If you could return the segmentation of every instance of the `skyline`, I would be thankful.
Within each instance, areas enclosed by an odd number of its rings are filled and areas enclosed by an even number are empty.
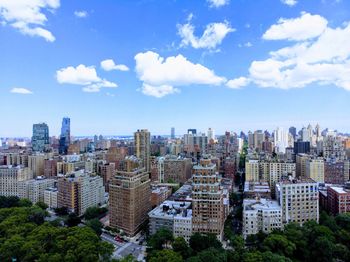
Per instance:
[[[30,137],[33,123],[46,122],[49,126],[51,135],[59,135],[62,117],[69,116],[72,120],[72,134],[77,136],[104,135],[128,135],[141,128],[148,128],[151,133],[157,135],[170,134],[170,128],[175,127],[177,134],[184,133],[189,127],[204,131],[211,127],[219,134],[229,131],[284,128],[320,124],[321,128],[328,127],[346,133],[350,132],[350,125],[347,121],[350,110],[348,105],[350,81],[349,57],[350,49],[345,42],[350,36],[350,2],[336,0],[298,1],[240,1],[103,1],[103,5],[90,1],[42,1],[32,0],[26,5],[20,3],[14,7],[10,1],[0,1],[0,37],[8,41],[0,41],[0,99],[0,109],[4,112],[0,126],[0,137]]]

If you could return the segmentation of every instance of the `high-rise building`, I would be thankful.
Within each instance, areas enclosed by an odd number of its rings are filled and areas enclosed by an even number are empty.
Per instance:
[[[59,153],[62,154],[67,154],[69,145],[70,145],[70,134],[71,136],[70,127],[70,118],[66,117],[64,117],[62,121],[61,133],[59,143]]]
[[[296,128],[292,126],[292,127],[289,128],[289,132],[293,137],[294,140],[296,138],[297,132]]]
[[[311,159],[307,160],[306,165],[306,177],[310,178],[317,182],[322,183],[324,183],[324,172],[325,168],[324,166],[324,162],[323,158],[319,158],[315,159]]]
[[[213,140],[214,142],[215,138],[215,133],[214,129],[210,128],[209,128],[207,133],[208,141]]]
[[[0,195],[7,196],[15,196],[22,197],[20,183],[24,181],[26,181],[33,178],[33,175],[30,169],[20,166],[12,167],[14,166],[0,166]]]
[[[35,154],[37,155],[32,155],[28,156],[28,166],[32,172],[33,173],[33,177],[42,176],[44,176],[44,165],[45,155],[43,154]]]
[[[175,127],[172,127],[171,130],[171,139],[175,139]]]
[[[104,202],[104,196],[105,192],[103,184],[103,179],[99,176],[92,176],[82,171],[78,171],[59,178],[57,183],[58,193],[58,207],[67,207],[70,211],[75,212],[78,216],[83,215],[87,208],[94,206],[102,205]]]
[[[296,155],[300,153],[304,153],[305,154],[310,153],[310,142],[308,141],[298,141],[294,142],[294,154]]]
[[[262,142],[264,141],[265,135],[262,130],[256,130],[254,133],[254,139],[253,137],[254,148],[257,150],[261,150],[262,148]]]
[[[49,139],[49,129],[47,124],[45,123],[41,123],[37,124],[34,124],[33,127],[32,143],[32,147],[34,152],[43,152],[47,150],[48,150],[50,144]]]
[[[135,149],[136,156],[142,160],[142,166],[145,167],[146,172],[150,172],[150,132],[146,129],[142,129],[134,133],[134,137]]]
[[[304,178],[306,177],[306,166],[308,159],[309,161],[310,156],[306,154],[300,154],[296,155],[296,177],[299,178],[301,177]]]
[[[216,165],[212,163],[210,159],[201,159],[200,164],[193,167],[192,187],[192,201],[193,215],[192,222],[193,232],[206,233],[212,233],[216,235],[221,239],[223,231],[225,219],[225,212],[223,199],[223,191],[220,185],[220,180],[216,170]]]
[[[326,158],[330,158],[338,160],[345,160],[346,158],[346,152],[344,148],[344,145],[341,139],[337,137],[333,136],[328,136],[323,139],[323,156]]]
[[[245,162],[245,180],[247,181],[254,182],[258,182],[260,181],[259,170],[259,161],[257,160],[249,160]]]
[[[184,183],[189,179],[191,178],[192,170],[192,162],[190,158],[185,158],[173,156],[166,156],[164,160],[164,182]]]
[[[278,152],[285,153],[285,150],[288,146],[288,132],[287,132],[281,128],[278,127],[274,132],[273,134],[274,136],[275,149],[277,153]]]
[[[313,220],[318,222],[319,218],[319,212],[318,189],[318,183],[313,180],[309,178],[299,180],[293,179],[284,180],[280,182],[276,185],[276,196],[279,203],[282,209],[282,223],[287,224],[293,222],[300,224]]]
[[[22,198],[26,198],[30,200],[32,203],[36,203],[40,201],[44,203],[44,192],[47,188],[52,187],[53,187],[55,183],[55,179],[48,179],[41,177],[37,177],[36,179],[32,179],[20,182],[19,186],[20,188],[20,195]]]
[[[144,168],[134,168],[134,165],[126,165],[125,171],[118,170],[111,181],[109,191],[109,202],[110,224],[111,227],[115,227],[124,231],[128,236],[134,236],[140,229],[142,225],[147,219],[147,215],[151,208],[150,196],[151,192],[149,175]],[[133,168],[128,168],[128,166],[133,166]],[[132,159],[127,161],[133,161]]]

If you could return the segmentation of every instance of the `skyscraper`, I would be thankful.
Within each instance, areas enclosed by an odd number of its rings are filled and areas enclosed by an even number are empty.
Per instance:
[[[149,172],[150,170],[150,132],[146,129],[142,129],[134,133],[135,150],[136,156],[142,160],[142,166],[145,167],[146,171]]]
[[[41,123],[37,124],[34,124],[33,126],[32,145],[33,151],[38,152],[43,152],[48,149],[49,145],[49,129],[47,124],[45,123]]]
[[[208,139],[208,141],[213,140],[215,140],[215,133],[214,129],[210,128],[209,128],[207,133]]]
[[[171,129],[171,139],[175,139],[175,129],[173,126]]]
[[[59,144],[59,153],[62,154],[67,154],[68,148],[68,147],[70,144],[70,118],[66,117],[64,117],[62,121],[61,134]]]
[[[283,128],[279,128],[279,126],[274,132],[274,141],[277,152],[280,152],[285,153],[286,146],[287,148],[288,146],[288,132],[284,131]]]
[[[293,137],[294,140],[296,137],[297,132],[295,127],[293,126],[289,128],[289,132]]]

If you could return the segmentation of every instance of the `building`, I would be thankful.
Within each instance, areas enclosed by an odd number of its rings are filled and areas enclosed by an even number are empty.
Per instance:
[[[49,138],[49,129],[47,124],[45,123],[40,123],[38,124],[34,124],[33,127],[33,133],[31,143],[32,141],[32,148],[34,152],[43,152],[48,150],[50,145]]]
[[[147,219],[147,213],[151,210],[150,194],[151,196],[150,180],[149,175],[145,168],[134,168],[130,169],[124,169],[127,171],[117,171],[115,177],[112,178],[109,191],[109,202],[110,206],[109,210],[110,214],[110,226],[123,230],[127,235],[132,236],[136,234],[140,229],[142,225]]]
[[[61,133],[59,143],[59,153],[62,154],[67,154],[69,145],[70,145],[70,138],[71,134],[70,129],[70,118],[66,117],[64,117],[62,121]]]
[[[149,219],[149,230],[151,235],[155,234],[160,228],[165,228],[172,232],[176,238],[179,236],[184,237],[188,241],[192,234],[192,216],[191,203],[187,202],[169,201],[167,200],[157,207],[148,213]]]
[[[104,196],[105,192],[103,184],[103,179],[98,176],[92,176],[82,171],[78,171],[58,178],[57,189],[58,187],[58,207],[67,207],[70,212],[74,212],[79,216],[84,214],[87,208],[101,205],[105,203]]]
[[[299,154],[297,155],[296,156],[296,176],[297,178],[302,177],[302,178],[306,177],[306,165],[310,157],[309,155],[305,154]]]
[[[55,179],[47,179],[43,177],[37,177],[34,179],[32,179],[20,182],[19,186],[20,188],[20,195],[22,198],[26,198],[30,200],[32,203],[43,202],[44,202],[44,193],[47,188],[53,187],[55,183]]]
[[[244,192],[244,198],[248,198],[253,199],[259,198],[270,199],[271,197],[271,190],[268,182],[252,182],[246,181],[244,184],[244,189],[243,194]]]
[[[103,184],[105,187],[105,191],[108,192],[109,190],[109,185],[110,181],[114,175],[115,173],[116,168],[115,167],[115,163],[104,163],[99,165],[99,172],[98,172],[103,179]]]
[[[193,232],[206,233],[212,233],[216,235],[221,239],[222,237],[225,218],[224,199],[222,190],[220,186],[220,179],[216,171],[216,165],[212,163],[210,159],[201,159],[200,164],[193,167],[192,186],[192,201],[193,217],[192,222]]]
[[[297,132],[296,128],[292,126],[292,127],[289,128],[289,132],[292,136],[294,140],[295,139],[297,134]]]
[[[261,199],[244,199],[243,204],[243,237],[246,238],[247,236],[256,234],[260,232],[263,232],[267,234],[275,230],[282,228],[282,212],[281,207],[278,202],[273,200],[268,200],[263,198]]]
[[[189,179],[191,178],[192,172],[192,161],[190,158],[186,158],[174,156],[168,156],[164,158],[164,182],[183,183],[184,183]]]
[[[169,198],[172,192],[172,191],[171,187],[163,186],[156,186],[152,188],[151,195],[151,204],[152,208],[153,208],[159,205]]]
[[[29,180],[33,178],[33,175],[30,169],[25,167],[19,166],[0,166],[0,195],[5,196],[15,196],[22,197],[21,182],[23,182]]]
[[[274,132],[273,134],[275,147],[275,152],[278,153],[278,152],[285,153],[285,150],[288,146],[288,141],[289,139],[288,132],[284,130],[283,129],[278,127]]]
[[[141,159],[143,167],[145,167],[146,172],[150,172],[150,132],[146,129],[142,129],[134,133],[135,152],[137,157]]]
[[[338,161],[342,161],[346,159],[346,152],[344,148],[344,145],[341,139],[337,137],[333,136],[326,136],[323,140],[323,147],[322,152],[323,150],[323,156],[328,159],[335,159]]]
[[[55,159],[45,159],[44,162],[44,176],[47,178],[56,177],[57,175],[57,162],[59,162]]]
[[[43,154],[35,154],[37,155],[32,155],[28,156],[28,166],[32,172],[33,173],[33,177],[42,176],[44,176],[44,165],[45,155]]]
[[[343,213],[350,212],[350,190],[344,187],[332,186],[331,186],[327,188],[327,209],[331,214],[335,215]]]
[[[337,161],[335,159],[331,160],[327,160],[324,164],[324,181],[325,183],[342,185],[349,181],[349,167],[350,165],[348,160],[344,161]]]
[[[171,130],[171,139],[175,139],[175,127],[172,127]]]
[[[249,160],[245,162],[245,180],[247,181],[258,182],[260,181],[259,168],[259,161],[257,160]]]
[[[58,189],[53,187],[49,188],[47,188],[44,192],[44,202],[49,208],[54,209],[58,207]]]
[[[306,177],[310,178],[319,183],[324,183],[324,162],[323,158],[314,158],[312,159],[308,159],[306,163]]]
[[[296,155],[301,153],[306,154],[310,153],[310,142],[308,141],[297,141],[295,142],[294,143],[294,154]]]
[[[300,224],[313,220],[318,222],[319,218],[319,212],[318,189],[318,183],[311,179],[307,178],[299,180],[290,178],[291,179],[280,181],[276,186],[276,197],[282,209],[282,223],[287,224],[293,222]]]

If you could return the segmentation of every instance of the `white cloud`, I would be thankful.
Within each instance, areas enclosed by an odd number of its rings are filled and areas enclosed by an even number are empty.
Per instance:
[[[46,41],[51,42],[55,41],[55,38],[52,33],[48,30],[44,28],[47,18],[43,11],[49,11],[51,12],[60,7],[60,0],[0,0],[0,17],[2,20],[2,24],[7,24],[20,31],[22,34],[32,36],[38,36],[44,38]]]
[[[143,94],[154,97],[161,98],[167,95],[178,93],[180,93],[180,91],[178,88],[174,88],[173,86],[166,85],[156,86],[152,86],[148,84],[144,83],[143,84],[141,90]]]
[[[97,73],[94,66],[86,66],[81,64],[76,67],[70,66],[56,71],[56,78],[59,84],[69,84],[80,85],[85,86],[81,89],[85,92],[99,92],[101,88],[105,87],[109,88],[113,88],[117,87],[117,84],[101,78],[97,75]]]
[[[240,77],[235,79],[229,80],[226,84],[226,86],[232,89],[240,89],[238,88],[243,87],[249,84],[250,80],[248,78],[244,77]]]
[[[86,18],[88,16],[88,12],[83,10],[79,11],[75,11],[74,14],[76,17],[81,18]]]
[[[288,5],[289,6],[293,6],[297,4],[298,3],[297,0],[281,0],[282,3]]]
[[[328,27],[324,28],[318,36],[313,38],[294,35],[294,39],[300,39],[296,43],[271,52],[269,57],[265,60],[257,61],[252,62],[249,69],[249,80],[257,85],[261,87],[272,87],[285,89],[296,88],[302,88],[310,84],[321,85],[333,85],[344,89],[350,91],[350,45],[347,43],[350,38],[350,23],[345,23],[342,27],[334,28]],[[302,27],[309,26],[306,19],[303,24],[298,24]],[[289,27],[285,27],[285,31],[289,31]],[[327,20],[323,23],[327,25]],[[242,87],[245,81],[242,81]]]
[[[157,53],[150,51],[143,53],[139,53],[135,56],[136,66],[136,72],[139,78],[143,83],[142,92],[158,97],[179,92],[179,89],[173,87],[176,86],[184,86],[193,84],[212,85],[219,85],[225,83],[227,79],[218,76],[211,70],[199,64],[195,64],[191,62],[186,58],[180,54],[176,56],[172,56],[167,58],[160,57]]]
[[[101,61],[100,65],[103,70],[108,71],[116,70],[123,71],[129,71],[129,68],[125,65],[121,64],[117,65],[112,59],[107,59],[102,61]]]
[[[210,7],[213,8],[218,8],[223,6],[229,4],[229,0],[207,0],[207,3],[208,1]]]
[[[22,94],[26,95],[31,94],[33,94],[33,92],[28,89],[24,88],[12,88],[10,91],[11,93]]]
[[[181,46],[186,46],[190,45],[196,49],[200,48],[215,49],[219,45],[220,45],[224,38],[230,33],[236,30],[230,26],[228,22],[218,23],[211,23],[207,25],[204,31],[202,36],[200,37],[195,36],[194,33],[195,27],[191,23],[190,18],[187,23],[182,25],[178,25],[178,34],[182,39]]]
[[[308,13],[302,12],[300,17],[290,19],[280,18],[277,23],[271,26],[263,35],[263,39],[268,40],[283,40],[298,41],[310,39],[320,36],[324,31],[327,27],[328,21],[320,15],[312,15]]]
[[[246,47],[252,47],[253,46],[251,42],[248,42],[243,45]]]

